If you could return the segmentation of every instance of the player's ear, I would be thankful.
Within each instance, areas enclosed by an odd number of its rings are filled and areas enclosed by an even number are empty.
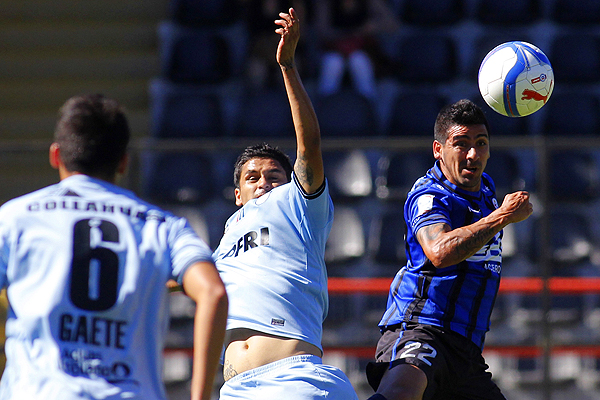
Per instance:
[[[129,157],[127,153],[125,154],[124,154],[118,165],[117,169],[117,173],[120,174],[124,174],[127,168],[129,160]]]
[[[235,196],[235,202],[237,206],[241,206],[243,205],[241,197],[241,192],[239,188],[235,188],[234,192]]]
[[[50,145],[49,152],[49,162],[53,169],[59,169],[60,163],[61,163],[60,156],[60,149],[59,144],[55,142]]]
[[[435,140],[433,142],[433,154],[435,159],[437,160],[441,159],[441,151],[442,145],[439,141]]]

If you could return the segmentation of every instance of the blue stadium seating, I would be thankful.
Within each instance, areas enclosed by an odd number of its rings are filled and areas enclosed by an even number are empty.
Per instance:
[[[569,83],[576,83],[588,85],[594,82],[600,82],[600,40],[598,36],[585,33],[567,33],[557,35],[551,43],[548,55],[551,61],[556,81],[562,84]]]
[[[415,32],[405,35],[398,35],[390,40],[384,51],[392,66],[392,75],[402,83],[407,83],[411,84],[428,82],[429,83],[440,83],[447,82],[456,77],[458,71],[456,47],[452,37],[443,34]]]
[[[400,93],[392,102],[390,122],[387,131],[387,136],[424,136],[433,138],[433,128],[437,115],[442,107],[449,102],[446,97],[434,91],[420,90],[417,89]]]
[[[160,25],[158,30],[159,40],[159,51],[161,75],[165,78],[177,83],[212,84],[225,81],[232,76],[233,67],[230,61],[231,53],[227,39],[218,30],[185,27],[172,22],[165,22]]]
[[[363,137],[376,136],[380,134],[380,129],[373,104],[368,99],[352,89],[343,89],[333,94],[321,96],[314,99],[315,107],[315,111],[318,116],[322,137]]]
[[[477,17],[478,21],[486,25],[502,25],[506,26],[515,25],[528,25],[537,21],[541,16],[540,0],[506,0],[502,1],[492,0],[478,0]]]
[[[212,93],[195,86],[178,84],[174,84],[164,80],[154,80],[150,86],[150,96],[152,124],[150,134],[157,138],[181,138],[220,137],[224,135],[225,131],[223,120],[223,112],[220,99],[216,93]]]
[[[289,103],[284,88],[266,88],[246,92],[245,95],[241,96],[235,131],[235,136],[246,137],[253,137],[260,138],[273,137],[294,138],[294,129]]]
[[[453,24],[459,22],[465,15],[465,6],[463,0],[405,0],[401,6],[398,15],[401,21],[407,24],[412,24],[422,26],[441,26]]]

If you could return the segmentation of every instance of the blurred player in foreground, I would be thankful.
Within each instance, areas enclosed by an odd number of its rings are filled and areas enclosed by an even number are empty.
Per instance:
[[[276,32],[281,35],[276,57],[281,69],[291,108],[297,141],[297,157],[293,169],[287,155],[267,144],[247,148],[237,160],[234,173],[236,205],[243,206],[227,220],[224,236],[214,254],[215,261],[228,292],[230,304],[224,359],[224,377],[226,381],[221,390],[221,399],[329,399],[350,400],[358,398],[348,379],[341,370],[322,364],[322,324],[328,309],[327,275],[324,260],[324,249],[333,219],[333,207],[324,175],[318,122],[311,103],[295,67],[294,56],[299,37],[299,24],[295,11],[290,9],[289,14],[280,13]]]
[[[436,162],[426,175],[418,180],[408,194],[403,213],[407,224],[407,265],[401,268],[391,284],[387,307],[379,326],[383,335],[379,341],[376,354],[377,362],[368,364],[367,375],[370,384],[377,392],[369,400],[432,399],[481,399],[500,400],[505,398],[493,381],[482,356],[485,334],[489,330],[492,308],[498,291],[502,265],[501,250],[502,230],[506,225],[527,219],[532,212],[528,192],[517,192],[506,195],[500,207],[496,199],[494,182],[484,172],[490,153],[488,124],[483,111],[469,100],[463,100],[442,109],[435,120],[433,150]]]
[[[88,399],[120,399],[165,400],[166,396],[162,381],[162,349],[168,321],[168,293],[164,284],[170,279],[176,280],[197,304],[195,319],[192,398],[209,400],[224,336],[227,308],[225,288],[212,261],[210,248],[196,236],[186,221],[141,200],[132,193],[116,186],[117,176],[126,170],[127,156],[126,151],[130,135],[126,116],[115,101],[99,95],[87,95],[70,98],[61,109],[49,155],[51,165],[59,171],[60,182],[8,202],[0,208],[0,287],[6,287],[10,307],[6,329],[6,368],[0,384],[0,399],[63,400]]]

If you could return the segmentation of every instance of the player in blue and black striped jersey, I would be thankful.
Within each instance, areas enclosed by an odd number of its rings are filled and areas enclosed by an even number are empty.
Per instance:
[[[437,116],[434,128],[433,153],[436,163],[422,178],[418,179],[408,194],[405,206],[407,264],[399,270],[390,287],[387,308],[379,325],[382,335],[376,350],[377,362],[368,364],[367,376],[372,387],[377,391],[371,400],[437,399],[505,399],[500,390],[492,380],[482,355],[485,335],[490,325],[490,317],[499,286],[502,263],[502,228],[528,218],[532,211],[528,193],[521,191],[506,195],[502,204],[498,205],[493,181],[484,171],[490,153],[489,127],[483,111],[470,100],[461,100],[443,108]]]

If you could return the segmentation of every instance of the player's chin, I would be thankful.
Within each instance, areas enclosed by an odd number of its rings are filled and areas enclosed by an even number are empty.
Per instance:
[[[478,173],[474,173],[462,174],[462,176],[461,185],[465,188],[469,189],[473,189],[479,186],[481,181],[481,174],[480,172]]]

